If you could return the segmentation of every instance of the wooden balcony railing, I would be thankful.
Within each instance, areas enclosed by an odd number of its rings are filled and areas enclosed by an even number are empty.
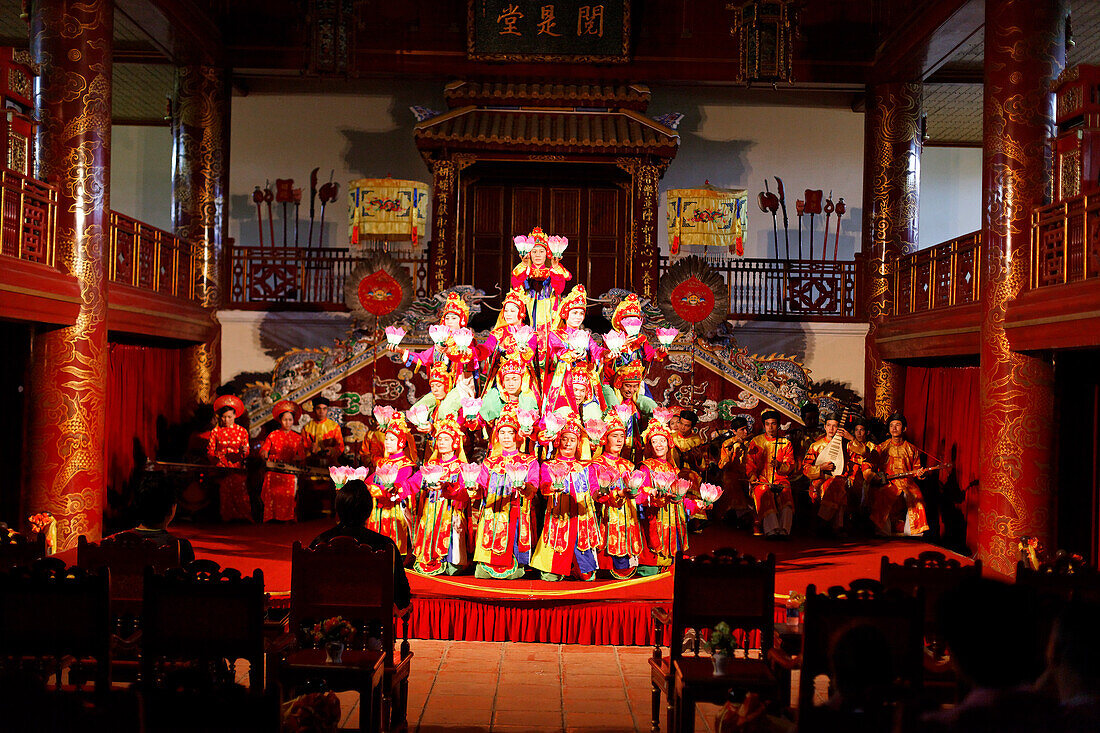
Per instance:
[[[1032,236],[1031,289],[1076,282],[1086,279],[1100,277],[1100,193],[1082,195],[1056,204],[1035,209],[1032,214]]]
[[[982,232],[977,231],[899,258],[893,273],[892,291],[894,296],[892,315],[900,316],[975,302],[980,299],[980,279]]]
[[[274,305],[294,305],[340,310],[344,305],[344,281],[367,256],[344,248],[230,247],[228,253],[229,283],[226,308],[264,308]],[[415,297],[426,297],[427,291],[428,261],[426,255],[413,256],[395,252],[390,255],[409,270],[413,283]]]
[[[720,259],[713,264],[728,285],[730,297],[730,315],[735,318],[761,318],[779,320],[833,320],[854,321],[863,319],[857,314],[861,261],[841,261],[778,260],[742,258],[738,259]],[[661,257],[661,275],[670,266],[667,258]]]
[[[9,169],[0,168],[0,252],[5,255],[39,263],[52,267],[56,265],[56,238],[57,188],[33,179],[25,177]]]
[[[110,215],[110,229],[108,271],[108,280],[187,300],[197,300],[196,286],[200,279],[199,274],[202,265],[201,256],[196,256],[192,244],[170,233],[113,211]]]

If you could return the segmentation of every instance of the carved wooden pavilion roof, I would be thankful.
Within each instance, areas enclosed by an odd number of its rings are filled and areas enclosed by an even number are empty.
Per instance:
[[[527,83],[457,80],[446,85],[444,95],[448,105],[451,109],[469,106],[582,107],[592,107],[628,109],[644,113],[648,107],[651,96],[649,87],[642,84],[558,83],[531,82]]]

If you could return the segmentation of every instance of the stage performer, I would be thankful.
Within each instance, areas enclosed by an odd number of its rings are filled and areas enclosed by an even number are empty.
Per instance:
[[[548,375],[544,380],[545,405],[552,409],[561,404],[563,395],[575,411],[580,409],[568,399],[570,372],[578,372],[582,370],[588,374],[592,389],[600,393],[601,400],[603,392],[598,389],[602,364],[608,352],[592,338],[590,333],[581,327],[586,313],[587,295],[584,285],[576,285],[561,302],[559,309],[559,323],[549,336],[549,364]],[[601,414],[606,405],[601,404]]]
[[[222,395],[215,400],[214,405],[218,425],[211,430],[207,450],[209,460],[213,465],[231,470],[224,472],[219,478],[220,515],[223,521],[243,520],[253,522],[251,503],[247,485],[246,462],[249,452],[249,435],[246,429],[236,424],[236,420],[245,415],[245,406],[239,398],[233,395]]]
[[[522,342],[516,340],[515,332],[526,325],[527,313],[527,300],[520,290],[513,288],[507,293],[502,302],[500,315],[484,344],[484,352],[491,362],[494,356],[511,356],[517,354],[526,362],[532,362],[537,341],[536,331],[529,327]],[[487,369],[487,373],[493,368],[490,362]]]
[[[640,324],[637,331],[631,334],[632,328],[623,323],[628,319],[635,318],[644,323],[643,314],[638,296],[632,292],[619,303],[612,315],[612,325],[615,332],[624,339],[623,345],[616,348],[608,344],[609,351],[604,368],[605,384],[611,380],[612,376],[619,368],[636,361],[643,365],[642,376],[652,361],[667,358],[667,351],[662,345],[654,349]],[[644,386],[646,397],[651,397],[648,386]],[[613,400],[607,395],[608,403],[612,404]],[[603,339],[608,343],[608,336]]]
[[[625,405],[629,409],[631,417],[622,419],[627,431],[625,451],[629,454],[634,453],[636,441],[635,431],[640,429],[642,416],[651,416],[658,404],[643,390],[643,378],[646,368],[644,362],[634,361],[617,367],[613,378],[608,405],[613,406]],[[607,396],[607,385],[604,389]]]
[[[889,439],[875,448],[873,461],[881,473],[878,477],[880,483],[885,483],[873,491],[871,518],[876,528],[876,533],[885,536],[919,536],[929,529],[926,516],[922,493],[915,480],[924,476],[926,472],[916,447],[905,438],[906,420],[902,414],[894,414],[888,419]],[[889,475],[910,474],[889,480]]]
[[[647,456],[638,468],[644,476],[638,501],[641,508],[643,530],[646,543],[640,556],[638,573],[644,576],[667,570],[672,564],[676,554],[688,550],[687,520],[696,510],[698,503],[687,494],[677,491],[676,482],[682,480],[688,483],[688,490],[698,488],[697,474],[692,478],[683,475],[671,461],[672,434],[667,425],[657,419],[652,419],[642,436]]]
[[[303,426],[302,433],[307,442],[310,462],[315,465],[325,467],[336,465],[345,448],[341,425],[327,416],[331,402],[323,396],[317,396],[313,401],[310,421]]]
[[[474,558],[476,563],[475,578],[516,579],[521,578],[530,559],[533,543],[532,498],[538,490],[540,478],[540,467],[535,457],[519,452],[520,424],[513,409],[507,409],[497,418],[491,439],[491,453],[484,461],[477,482],[477,495],[483,502],[478,525]]]
[[[865,465],[863,471],[855,472],[852,481],[852,494],[849,498],[849,508],[856,512],[865,507],[869,507],[870,498],[867,494],[867,488],[869,483],[863,474],[877,472],[875,445],[869,438],[866,422],[864,417],[858,417],[850,422],[849,429],[852,436],[848,443],[847,448],[854,457],[858,457]]]
[[[426,411],[425,418],[422,424],[417,426],[422,432],[427,432],[434,421],[448,417],[457,418],[461,412],[460,393],[452,391],[452,372],[444,363],[436,362],[429,367],[429,393],[417,400],[413,407],[423,406]]]
[[[384,454],[384,432],[379,429],[378,423],[372,414],[366,414],[364,424],[366,431],[359,450],[360,465],[368,466],[372,471],[377,462]]]
[[[572,279],[572,275],[549,250],[550,237],[537,226],[526,238],[533,246],[512,271],[510,287],[520,289],[526,298],[529,323],[539,332],[539,352],[546,352],[548,332],[556,325],[558,303],[568,280]],[[547,358],[543,353],[541,360]]]
[[[294,401],[282,400],[273,407],[273,414],[280,427],[269,433],[259,451],[260,456],[269,463],[261,490],[261,500],[263,504],[263,521],[295,521],[295,502],[297,490],[297,474],[280,470],[271,464],[283,464],[290,467],[302,467],[307,455],[307,440],[292,428],[301,416],[301,409]]]
[[[602,451],[594,461],[600,489],[597,499],[605,508],[603,527],[605,540],[600,557],[601,567],[609,569],[612,576],[618,579],[627,579],[635,574],[644,544],[635,493],[627,481],[635,466],[620,455],[625,445],[626,427],[613,410],[603,420],[606,430],[601,439]]]
[[[712,515],[721,519],[751,529],[754,513],[746,466],[748,442],[750,433],[747,419],[739,414],[730,421],[729,428],[733,431],[733,435],[725,440],[721,446],[718,466],[721,473],[723,493],[714,506]]]
[[[416,448],[412,433],[403,413],[398,412],[393,415],[386,427],[384,435],[384,456],[378,460],[368,484],[375,501],[370,517],[367,522],[367,528],[391,538],[402,556],[408,555],[410,551],[410,529],[412,524],[408,499],[418,492]]]
[[[602,392],[592,384],[594,375],[586,363],[576,361],[566,373],[565,380],[565,388],[551,404],[555,411],[564,409],[573,413],[579,413],[582,421],[586,423],[591,419],[602,420],[605,409],[601,404]]]
[[[540,488],[546,504],[542,531],[531,559],[531,567],[539,570],[543,580],[557,581],[568,575],[583,580],[593,580],[598,569],[597,552],[601,544],[601,538],[595,496],[598,489],[595,469],[582,455],[586,450],[584,429],[576,415],[572,414],[553,440],[554,457],[541,465]]]
[[[499,363],[495,383],[492,388],[487,391],[482,403],[480,414],[484,422],[491,425],[505,410],[538,410],[538,398],[531,385],[531,373],[527,363],[518,353],[502,359]]]
[[[413,545],[414,569],[427,575],[456,574],[468,565],[465,507],[469,499],[460,468],[466,461],[461,427],[452,417],[444,417],[433,423],[434,449],[412,482],[421,485],[421,491],[418,500],[418,521]]]
[[[779,435],[780,412],[766,409],[761,416],[765,432],[752,439],[747,450],[746,462],[757,511],[765,537],[774,538],[784,538],[790,535],[793,517],[793,504],[789,474],[795,470],[796,464],[791,441]]]
[[[825,435],[810,445],[803,459],[802,468],[803,475],[809,480],[810,499],[818,506],[818,517],[826,531],[839,532],[843,530],[844,518],[848,504],[848,490],[856,474],[861,475],[866,465],[862,457],[850,451],[849,432],[840,428],[839,416],[827,413],[824,420]],[[837,436],[839,431],[844,459],[844,466],[839,474],[833,475],[837,466],[831,460],[815,466],[822,450]]]
[[[704,438],[695,431],[699,419],[697,413],[691,410],[681,409],[670,419],[670,427],[674,429],[672,433],[673,439],[671,450],[672,461],[679,469],[687,468],[697,472],[701,469],[696,450],[705,443]]]
[[[411,352],[407,349],[403,350],[402,357],[407,367],[428,367],[435,363],[443,364],[450,371],[453,396],[448,394],[447,399],[460,402],[463,396],[474,396],[474,382],[480,371],[480,347],[473,341],[464,347],[455,340],[455,333],[467,325],[469,318],[469,308],[465,300],[459,293],[449,292],[442,308],[439,325],[447,329],[447,335],[443,340],[421,352]]]

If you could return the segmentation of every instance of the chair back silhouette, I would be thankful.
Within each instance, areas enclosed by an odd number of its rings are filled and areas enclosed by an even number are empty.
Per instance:
[[[921,591],[913,596],[894,589],[887,590],[877,580],[854,580],[850,587],[834,586],[825,594],[818,594],[814,585],[807,586],[801,669],[798,700],[800,720],[814,708],[815,683],[820,676],[831,676],[829,660],[833,645],[840,634],[853,626],[870,625],[880,630],[890,645],[893,668],[896,674],[895,687],[900,696],[917,695],[921,688],[923,664],[924,602]]]
[[[882,556],[880,567],[880,581],[885,589],[895,589],[914,596],[921,590],[924,603],[924,637],[929,646],[938,653],[941,645],[937,608],[943,595],[952,590],[966,580],[981,578],[982,564],[979,559],[971,565],[966,565],[937,551],[924,551],[914,558],[908,558],[899,564],[890,562],[888,557]]]
[[[45,533],[36,533],[29,537],[21,533],[15,533],[9,536],[4,533],[0,533],[0,570],[30,565],[33,561],[46,557]]]
[[[97,697],[106,696],[110,687],[110,623],[109,572],[105,569],[90,571],[75,567],[67,567],[59,558],[45,558],[25,567],[9,569],[0,573],[0,656],[8,668],[21,667],[29,659],[37,670],[40,662],[45,677],[51,677],[56,688],[61,689],[65,671],[77,690],[82,692],[85,679],[93,679]],[[87,661],[92,659],[93,669],[87,669]]]
[[[239,570],[221,568],[214,561],[198,560],[181,569],[171,569],[162,574],[149,567],[145,569],[144,591],[142,653],[143,684],[148,688],[155,688],[162,683],[166,673],[179,663],[201,660],[214,672],[213,683],[232,682],[233,662],[243,658],[249,662],[249,689],[256,692],[263,691],[264,651],[263,629],[264,613],[264,585],[262,572],[256,569],[251,576],[242,576]],[[230,675],[228,680],[217,678],[225,672]]]
[[[1016,583],[1033,589],[1043,602],[1067,602],[1075,600],[1096,604],[1100,602],[1100,573],[1096,568],[1071,562],[1057,561],[1041,563],[1038,569],[1034,569],[1022,561],[1017,564]]]
[[[127,617],[134,619],[139,618],[142,610],[145,568],[150,567],[160,573],[179,566],[179,544],[160,545],[132,532],[124,532],[104,539],[98,544],[89,542],[84,535],[79,535],[77,549],[77,566],[88,569],[106,567],[110,569],[110,589],[112,610],[118,627]]]

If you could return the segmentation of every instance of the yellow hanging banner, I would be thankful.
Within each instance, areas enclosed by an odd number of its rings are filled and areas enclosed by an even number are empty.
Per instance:
[[[426,235],[426,211],[429,192],[429,185],[423,182],[382,178],[378,179],[369,178],[350,181],[348,186],[349,240],[353,245],[363,240],[409,241],[415,249]]]
[[[672,257],[693,253],[691,248],[727,247],[730,255],[744,256],[744,234],[747,223],[747,191],[743,189],[723,189],[708,185],[703,187],[687,189],[671,189],[667,191],[667,217],[670,248]]]

